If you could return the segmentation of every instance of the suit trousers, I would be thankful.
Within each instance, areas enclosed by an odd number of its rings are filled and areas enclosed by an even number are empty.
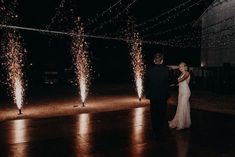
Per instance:
[[[151,123],[153,131],[155,137],[158,137],[162,135],[162,133],[165,121],[167,108],[167,104],[166,100],[151,100],[150,98],[150,109],[151,119]]]

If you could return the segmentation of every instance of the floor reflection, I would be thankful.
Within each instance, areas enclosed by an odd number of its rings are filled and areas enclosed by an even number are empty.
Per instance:
[[[161,141],[156,141],[152,138],[149,108],[140,108],[111,112],[106,112],[91,114],[85,114],[70,116],[39,119],[19,120],[8,121],[0,123],[0,157],[89,157],[159,157],[190,157],[188,156],[208,157],[235,156],[235,150],[233,149],[235,145],[235,122],[234,115],[230,115],[207,112],[199,110],[192,110],[192,116],[194,120],[194,124],[192,128],[186,130],[178,131],[170,129],[166,126],[164,129],[164,137]],[[175,112],[175,108],[169,110],[173,116]]]
[[[89,122],[90,118],[89,116],[91,115],[88,114],[80,114],[78,117],[78,121],[77,130],[79,134],[81,134],[88,133],[90,128]]]
[[[10,136],[12,137],[12,142],[15,143],[22,143],[27,141],[28,137],[27,132],[26,133],[27,127],[26,129],[28,121],[26,120],[16,120],[14,121],[13,122],[13,131],[12,131]]]
[[[144,140],[145,130],[144,126],[145,126],[144,116],[144,112],[145,108],[141,108],[143,107],[139,108],[136,108],[133,112],[133,127],[132,131],[131,138],[133,149],[134,150],[131,155],[134,157],[142,157],[143,155],[143,151],[142,147],[138,147],[136,144],[140,143]]]
[[[27,131],[28,130],[27,126],[28,126],[29,121],[25,120],[16,120],[12,122],[12,129],[13,130],[9,131],[9,136],[10,140],[9,142],[13,144],[21,144],[19,145],[15,145],[15,147],[10,147],[10,156],[15,157],[28,157],[28,145],[22,144],[23,143],[29,141],[29,136],[30,136]]]
[[[172,132],[171,132],[175,139],[177,152],[177,157],[188,157],[189,142],[190,140],[190,130],[178,131],[172,130]]]
[[[89,114],[80,114],[78,117],[76,127],[77,135],[80,137],[76,138],[76,144],[77,156],[81,156],[79,155],[83,153],[89,154],[91,148],[91,144],[89,142],[91,141],[89,133],[91,131],[90,118],[91,115]]]

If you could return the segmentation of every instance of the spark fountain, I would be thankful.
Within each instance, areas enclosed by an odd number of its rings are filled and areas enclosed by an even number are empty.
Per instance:
[[[134,33],[134,34],[131,39],[131,51],[130,53],[132,61],[132,66],[134,74],[134,78],[136,87],[136,89],[138,96],[140,102],[142,97],[143,91],[143,84],[144,72],[144,68],[143,57],[141,51],[142,53],[142,43],[138,33]]]
[[[81,23],[79,17],[78,20],[76,24],[77,27],[73,30],[73,33],[76,34],[72,36],[72,46],[73,62],[75,67],[76,79],[76,83],[79,88],[80,92],[79,92],[81,99],[82,103],[82,107],[86,106],[85,105],[85,101],[89,91],[89,87],[90,81],[89,79],[90,75],[90,62],[88,57],[88,53],[87,48],[88,50],[88,45],[84,38],[84,29]]]
[[[21,110],[23,105],[24,90],[23,75],[22,69],[23,67],[23,55],[24,51],[21,45],[20,38],[15,31],[11,32],[8,32],[7,35],[6,57],[7,63],[6,61],[6,65],[8,72],[8,81],[9,85],[11,88],[11,93],[13,97],[14,101],[15,105],[16,104],[19,111],[19,114],[22,114]]]

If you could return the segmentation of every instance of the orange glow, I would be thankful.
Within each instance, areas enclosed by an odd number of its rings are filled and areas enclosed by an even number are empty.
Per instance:
[[[91,129],[90,118],[91,115],[89,114],[80,114],[78,117],[78,121],[76,125],[76,130],[78,135],[77,135],[78,137],[75,142],[76,144],[76,148],[77,154],[86,153],[90,152],[92,144],[91,146],[90,142],[92,141],[92,134],[90,134]],[[89,157],[90,155],[88,154],[85,156]]]
[[[144,139],[145,130],[144,127],[145,123],[144,118],[144,112],[145,108],[136,108],[135,110],[134,108],[133,115],[134,113],[133,118],[133,129],[131,138],[132,140],[133,145],[137,143],[142,143]],[[143,156],[143,152],[144,153],[142,148],[139,148],[135,146],[134,149],[136,151],[133,151],[131,156],[135,157],[139,157]]]
[[[12,137],[13,137],[13,139],[12,143],[22,143],[27,141],[26,130],[26,121],[24,120],[17,120],[13,121],[13,123],[14,133]]]
[[[144,131],[143,127],[144,123],[144,115],[143,113],[145,108],[136,108],[134,111],[134,119],[133,117],[134,124],[133,122],[134,126],[133,133],[133,139],[136,140],[134,141],[139,140],[143,138],[141,135],[143,135],[143,131]]]
[[[87,134],[89,131],[89,114],[80,114],[79,117],[79,125],[78,130],[79,134]]]

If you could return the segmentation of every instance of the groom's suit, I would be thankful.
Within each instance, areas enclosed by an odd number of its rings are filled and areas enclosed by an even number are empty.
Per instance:
[[[150,102],[151,122],[155,137],[157,137],[161,136],[166,114],[167,106],[167,100],[169,96],[169,68],[161,64],[157,64],[147,73],[146,78],[146,82],[145,86],[146,98],[151,100],[150,101]]]

